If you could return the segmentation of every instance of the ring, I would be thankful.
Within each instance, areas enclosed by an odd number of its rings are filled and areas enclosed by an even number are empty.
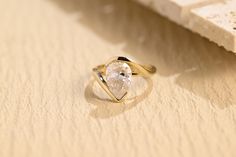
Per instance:
[[[141,76],[145,78],[149,78],[150,76],[156,72],[156,67],[152,65],[142,65],[134,62],[125,57],[123,57],[119,56],[112,59],[106,64],[103,64],[93,68],[93,73],[96,80],[99,84],[111,98],[113,100],[118,103],[123,101],[126,96],[131,85],[133,75],[134,76]]]

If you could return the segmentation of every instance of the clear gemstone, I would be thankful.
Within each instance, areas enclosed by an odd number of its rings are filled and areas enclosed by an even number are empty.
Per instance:
[[[131,84],[131,79],[132,73],[131,69],[128,64],[120,61],[114,61],[107,65],[106,74],[107,86],[108,84],[109,89],[117,99],[121,99],[125,94],[128,90]]]

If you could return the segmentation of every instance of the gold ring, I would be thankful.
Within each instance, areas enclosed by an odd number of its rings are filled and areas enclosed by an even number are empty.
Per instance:
[[[112,99],[116,102],[122,102],[126,96],[128,92],[129,88],[131,84],[132,76],[141,76],[145,78],[149,77],[156,72],[156,67],[152,65],[142,65],[134,62],[125,57],[123,57],[119,56],[112,59],[106,64],[103,64],[93,68],[93,73],[96,80],[99,84]]]

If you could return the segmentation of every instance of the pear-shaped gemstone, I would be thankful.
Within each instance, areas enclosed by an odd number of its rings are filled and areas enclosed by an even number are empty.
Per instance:
[[[126,63],[119,61],[114,61],[107,65],[106,70],[106,78],[107,84],[109,88],[109,89],[112,93],[118,100],[122,99],[127,92],[131,84],[132,71],[131,70],[130,66]]]

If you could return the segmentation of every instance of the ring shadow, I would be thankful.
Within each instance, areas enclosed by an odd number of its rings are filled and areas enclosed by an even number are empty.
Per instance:
[[[78,22],[98,35],[98,36],[115,45],[123,44],[125,45],[124,49],[129,54],[142,61],[155,65],[157,68],[158,74],[167,78],[174,77],[176,85],[189,92],[189,93],[209,101],[212,106],[223,109],[232,105],[236,104],[236,88],[234,88],[236,73],[236,57],[233,53],[229,53],[224,49],[194,33],[193,33],[161,16],[151,10],[144,7],[131,0],[46,0],[53,2],[58,5],[61,9],[70,14],[74,14],[75,13],[79,15]],[[106,110],[106,107],[102,105],[97,112],[102,112],[100,109]],[[113,112],[121,112],[123,108],[121,108]]]
[[[112,101],[112,100],[104,98],[102,98],[95,94],[93,87],[94,87],[94,83],[96,82],[94,79],[90,81],[87,85],[85,89],[84,95],[88,103],[92,104],[97,107],[96,108],[90,111],[90,116],[94,117],[95,118],[107,118],[116,116],[126,111],[131,109],[148,97],[148,96],[151,92],[153,88],[153,83],[151,79],[149,78],[146,79],[147,85],[147,86],[145,90],[140,94],[136,96],[130,98],[126,98],[126,99],[124,102],[118,103]]]

